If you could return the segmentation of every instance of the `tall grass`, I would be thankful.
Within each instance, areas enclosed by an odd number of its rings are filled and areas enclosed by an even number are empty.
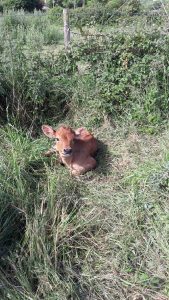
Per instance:
[[[46,55],[46,47],[50,45],[56,45],[62,39],[62,35],[57,27],[53,27],[49,20],[45,15],[39,14],[29,15],[22,12],[12,12],[6,13],[1,19],[0,33],[1,37],[1,57],[0,55],[1,63],[0,73],[1,75],[1,108],[4,113],[6,112],[6,118],[13,118],[22,125],[34,126],[35,122],[38,121],[38,112],[42,111],[41,117],[46,109],[46,104],[49,98],[52,107],[52,98],[57,104],[57,98],[60,98],[64,92],[58,90],[57,83],[58,80],[53,81],[56,76],[56,69],[55,71],[56,58],[54,57],[53,50],[48,50],[48,55]],[[58,111],[60,106],[62,101],[58,105]],[[57,114],[57,110],[55,110],[55,117]]]
[[[107,152],[100,152],[98,159],[99,165],[96,170],[84,176],[78,180],[70,176],[68,170],[57,164],[55,158],[51,159],[42,156],[44,150],[49,146],[47,140],[42,138],[33,140],[23,132],[8,126],[1,130],[1,166],[0,170],[1,200],[1,207],[0,222],[1,226],[0,249],[0,275],[2,287],[1,294],[2,299],[7,299],[11,297],[15,299],[85,299],[124,299],[130,295],[132,300],[137,295],[151,299],[160,299],[168,295],[168,213],[168,166],[167,162],[169,138],[167,131],[163,133],[163,137],[151,137],[138,135],[136,129],[130,128],[126,137],[125,128],[100,128],[98,137],[107,142]],[[104,173],[102,161],[107,158],[107,162],[104,166]]]
[[[42,149],[45,148],[46,142],[42,140],[31,141],[29,137],[15,129],[8,128],[5,130],[1,130],[1,145],[5,149],[2,151],[0,185],[1,183],[1,225],[6,228],[6,232],[1,231],[1,245],[0,249],[5,257],[11,250],[11,256],[5,259],[5,267],[1,267],[1,277],[5,286],[6,296],[16,294],[21,300],[24,295],[26,299],[34,299],[35,294],[39,297],[51,297],[55,295],[61,299],[67,299],[68,296],[78,298],[81,293],[86,293],[89,287],[87,277],[85,286],[82,279],[82,271],[85,267],[86,261],[97,248],[97,241],[95,241],[98,231],[103,232],[103,227],[102,221],[103,217],[101,208],[99,211],[97,206],[87,203],[83,199],[84,187],[74,179],[70,178],[67,171],[61,169],[53,163],[49,165],[42,158]],[[13,231],[13,226],[11,222],[11,214],[12,208],[8,209],[9,202],[20,209],[25,216],[26,222],[26,228],[22,228],[25,235],[22,245],[22,249],[18,244],[17,251],[13,252],[10,238],[4,243],[4,237],[10,236]],[[16,221],[14,217],[14,224],[19,226]],[[6,219],[3,218],[4,210]]]

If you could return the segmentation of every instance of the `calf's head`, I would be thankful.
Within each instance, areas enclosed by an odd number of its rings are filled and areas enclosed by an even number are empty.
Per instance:
[[[60,156],[64,157],[68,157],[72,155],[73,149],[74,139],[76,135],[75,136],[75,132],[69,127],[63,126],[62,125],[59,129],[55,130],[51,127],[47,125],[43,125],[42,128],[43,133],[48,137],[54,139],[55,139],[55,143],[54,148],[59,152]]]

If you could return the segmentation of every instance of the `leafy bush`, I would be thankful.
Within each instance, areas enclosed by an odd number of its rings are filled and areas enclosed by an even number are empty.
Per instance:
[[[56,6],[48,10],[48,12],[47,12],[49,20],[53,21],[51,22],[55,22],[59,23],[62,22],[63,16],[62,18],[63,14],[63,10],[60,6]]]
[[[44,44],[47,45],[51,45],[56,44],[62,39],[63,41],[63,35],[58,29],[56,26],[57,25],[51,25],[47,27],[46,30],[43,31],[44,40]]]
[[[71,25],[77,25],[77,24],[81,26],[98,24],[107,25],[113,24],[121,21],[120,17],[125,18],[128,16],[132,16],[136,14],[140,14],[142,11],[142,6],[140,0],[132,0],[128,2],[127,0],[127,2],[123,0],[112,0],[114,1],[110,1],[105,5],[103,5],[101,1],[101,3],[95,3],[92,5],[81,8],[78,8],[70,11],[70,21]]]
[[[3,8],[4,8],[2,3],[1,5],[0,3],[0,13],[3,13]]]
[[[35,9],[41,9],[43,4],[41,0],[5,0],[3,3],[3,8],[7,10],[14,9],[14,10],[18,10],[23,9],[27,11],[33,11]]]
[[[130,15],[139,14],[141,11],[141,6],[142,8],[141,1],[139,0],[129,0],[123,7],[123,11],[126,11],[124,12]]]
[[[73,10],[70,11],[70,23],[73,25],[78,25],[82,26],[86,25],[103,24],[112,24],[116,22],[119,18],[121,15],[120,11],[112,9],[110,10],[111,9],[107,6],[103,7],[102,5],[99,5],[91,7],[86,7]]]
[[[106,6],[108,6],[106,7],[112,10],[113,9],[117,9],[121,8],[121,7],[125,2],[125,0],[110,0],[107,4]]]
[[[49,8],[53,8],[53,0],[47,0],[46,3]]]
[[[168,103],[169,93],[169,78],[166,71],[169,67],[168,61],[168,35],[164,33],[161,39],[161,32],[158,28],[152,27],[150,31],[146,29],[136,32],[122,32],[106,37],[102,37],[99,42],[96,38],[91,39],[87,42],[81,42],[71,51],[72,62],[80,61],[84,64],[90,64],[90,69],[89,74],[85,77],[87,82],[89,77],[92,84],[88,88],[87,95],[81,97],[76,91],[77,96],[73,98],[76,104],[72,103],[72,107],[81,107],[81,111],[85,107],[89,107],[95,111],[95,122],[100,121],[105,115],[114,116],[118,114],[126,114],[127,111],[129,116],[138,123],[146,126],[158,124],[168,116],[169,102]],[[78,77],[77,85],[80,79]],[[92,91],[92,97],[90,94]]]

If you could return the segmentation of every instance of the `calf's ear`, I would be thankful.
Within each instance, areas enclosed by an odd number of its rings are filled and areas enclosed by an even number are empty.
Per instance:
[[[53,128],[47,125],[42,125],[42,130],[45,135],[50,138],[55,138],[55,132],[57,131],[53,130]]]

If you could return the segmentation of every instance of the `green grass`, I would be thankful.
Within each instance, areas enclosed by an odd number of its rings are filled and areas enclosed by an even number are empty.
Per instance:
[[[169,221],[168,188],[168,152],[169,136],[167,130],[161,135],[153,137],[139,134],[134,126],[130,126],[127,133],[125,127],[119,126],[115,129],[106,123],[94,133],[101,140],[103,144],[97,157],[98,165],[97,169],[77,179],[71,177],[68,170],[57,163],[55,158],[44,158],[43,153],[49,146],[48,142],[44,137],[33,140],[23,132],[9,126],[1,129],[1,166],[0,170],[1,200],[1,212],[0,221],[1,227],[7,230],[1,230],[0,249],[3,254],[0,264],[1,268],[0,276],[3,287],[1,299],[69,299],[81,299],[85,297],[91,299],[123,299],[129,296],[133,297],[137,294],[144,296],[148,299],[160,299],[164,296],[168,297],[168,269],[169,265],[168,236]],[[18,225],[21,235],[11,240],[11,236],[18,231]],[[19,213],[26,220],[26,224],[17,218]],[[11,213],[13,217],[13,224],[11,220]]]
[[[57,25],[45,14],[31,14],[8,12],[0,20],[0,58],[1,62],[0,71],[0,112],[2,124],[0,130],[0,299],[24,300],[83,300],[124,300],[165,300],[169,298],[169,245],[168,241],[169,227],[169,176],[168,91],[168,37],[166,29],[166,17],[163,24],[149,22],[133,16],[112,28],[104,27],[103,30],[114,35],[112,41],[89,39],[76,40],[68,52],[63,52],[63,38]],[[59,164],[55,156],[48,158],[42,154],[51,147],[51,142],[43,136],[40,129],[43,122],[56,126],[64,122],[74,127],[87,126],[99,140],[99,151],[97,155],[97,168],[78,178],[72,177],[67,169]],[[136,35],[131,34],[137,29]]]

